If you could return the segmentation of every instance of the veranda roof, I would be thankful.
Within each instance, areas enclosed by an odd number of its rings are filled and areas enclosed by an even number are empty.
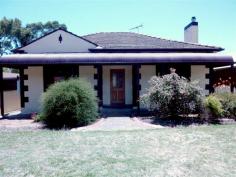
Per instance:
[[[59,53],[55,54],[15,54],[7,55],[0,57],[0,65],[36,65],[59,64],[141,64],[164,63],[181,63],[202,64],[208,63],[211,64],[233,64],[233,57],[229,55],[220,54],[214,53]]]

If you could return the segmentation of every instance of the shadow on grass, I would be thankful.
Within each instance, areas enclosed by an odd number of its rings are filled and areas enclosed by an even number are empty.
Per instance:
[[[41,130],[54,130],[52,131],[70,130],[74,128],[85,127],[83,126],[88,126],[95,123],[101,119],[96,119],[96,121],[92,122],[91,122],[88,124],[84,124],[78,125],[74,122],[72,122],[70,126],[63,125],[57,122],[54,124],[48,124],[45,122],[41,121],[39,117],[37,117],[36,113],[35,115],[31,114],[24,114],[21,113],[13,115],[9,114],[5,114],[4,117],[0,117],[0,130],[1,128],[1,121],[4,128],[9,128],[19,130],[17,129],[24,130],[30,130],[34,129]],[[34,124],[37,124],[41,126],[36,126],[32,128],[33,123]],[[13,124],[14,126],[15,127],[11,128]]]
[[[170,117],[162,118],[156,117],[152,116],[154,117],[144,118],[146,117],[141,117],[141,120],[145,122],[153,124],[158,125],[169,127],[184,126],[199,125],[210,124],[217,125],[229,123],[236,123],[234,119],[230,119],[214,118],[205,119],[197,117],[183,117],[179,116],[175,117]]]
[[[9,114],[5,114],[4,116],[0,118],[1,121],[1,119],[14,120],[18,120],[31,119],[31,114],[24,114],[20,113],[20,114],[13,115]]]

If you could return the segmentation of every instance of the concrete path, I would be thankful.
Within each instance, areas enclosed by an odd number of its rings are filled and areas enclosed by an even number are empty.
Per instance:
[[[91,125],[83,127],[72,129],[72,131],[108,131],[125,130],[131,130],[148,129],[163,128],[162,126],[145,123],[136,118],[124,117],[110,117],[106,118],[103,118],[97,122]]]

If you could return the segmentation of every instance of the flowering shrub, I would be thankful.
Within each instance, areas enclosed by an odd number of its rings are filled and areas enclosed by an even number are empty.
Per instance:
[[[195,113],[200,114],[203,107],[203,100],[202,91],[200,87],[198,86],[196,82],[189,82],[186,78],[178,76],[175,72],[161,77],[154,76],[149,80],[150,87],[147,94],[143,95],[141,98],[141,100],[146,107],[151,111],[162,117],[168,117],[166,116],[176,117],[180,115],[186,116],[189,114]]]

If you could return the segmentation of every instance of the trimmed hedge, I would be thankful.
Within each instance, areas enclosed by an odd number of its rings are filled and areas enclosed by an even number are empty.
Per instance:
[[[75,79],[71,79],[64,81],[58,82],[50,86],[47,90],[42,96],[42,111],[40,115],[40,119],[50,128],[70,128],[78,126],[82,126],[87,125],[92,122],[96,120],[98,113],[97,100],[94,91],[89,83],[83,80],[77,78]]]

